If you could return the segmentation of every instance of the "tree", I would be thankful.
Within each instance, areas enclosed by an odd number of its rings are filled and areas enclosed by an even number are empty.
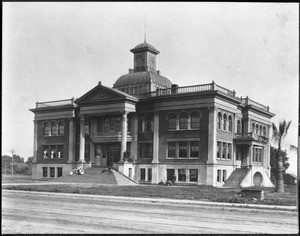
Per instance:
[[[282,142],[286,136],[288,132],[289,128],[291,124],[291,121],[286,121],[284,120],[279,122],[279,126],[277,127],[273,122],[272,126],[273,130],[273,135],[272,137],[275,143],[276,145],[277,143],[276,163],[277,164],[276,169],[276,183],[275,192],[284,192],[283,169],[284,171],[283,163],[283,159],[281,150],[282,144]]]
[[[270,156],[271,176],[271,181],[275,183],[276,178],[277,164],[277,158],[278,149],[272,146],[271,145]],[[290,164],[289,161],[288,163],[289,157],[287,155],[286,149],[285,151],[281,150],[280,155],[282,156],[283,166],[284,167],[283,174],[284,175],[286,174],[286,170],[289,168]]]

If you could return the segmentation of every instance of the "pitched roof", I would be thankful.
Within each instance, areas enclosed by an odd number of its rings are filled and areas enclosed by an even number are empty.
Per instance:
[[[75,101],[78,104],[88,102],[92,99],[93,100],[111,100],[113,96],[114,99],[125,99],[133,101],[138,101],[138,98],[135,97],[124,92],[118,90],[114,88],[111,88],[104,86],[100,83],[98,85],[86,93]],[[103,92],[107,94],[105,96],[102,91],[105,91]]]

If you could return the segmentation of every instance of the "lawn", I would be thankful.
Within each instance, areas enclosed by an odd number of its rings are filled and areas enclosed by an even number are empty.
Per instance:
[[[245,203],[263,204],[274,205],[279,205],[296,206],[296,196],[297,186],[285,186],[285,193],[278,193],[274,192],[274,188],[260,188],[265,190],[265,199],[261,201],[250,199],[242,198],[239,196],[240,188],[217,188],[209,186],[171,186],[149,185],[126,186],[108,185],[107,186],[101,185],[93,185],[85,186],[81,184],[66,184],[36,185],[32,183],[32,185],[25,185],[11,186],[13,185],[2,186],[2,189],[49,192],[62,192],[69,193],[92,194],[100,195],[121,196],[131,197],[152,198],[184,199],[220,202]],[[3,182],[19,182],[19,179],[16,178],[17,181],[13,181],[13,179],[2,181]],[[27,179],[28,183],[34,182],[28,179]]]

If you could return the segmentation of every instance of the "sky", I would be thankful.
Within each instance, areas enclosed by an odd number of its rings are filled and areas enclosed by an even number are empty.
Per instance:
[[[144,41],[145,33],[147,41],[161,52],[157,57],[157,66],[161,74],[180,86],[194,85],[214,82],[224,87],[236,91],[237,95],[249,98],[270,107],[270,111],[277,115],[271,120],[276,124],[283,119],[292,121],[289,132],[283,144],[289,154],[291,166],[288,172],[296,173],[296,153],[289,151],[289,145],[298,145],[299,79],[299,3],[270,3],[170,2],[8,2],[3,2],[2,39],[2,154],[10,154],[13,148],[18,155],[26,159],[33,155],[33,124],[34,114],[28,110],[34,108],[37,101],[41,102],[80,97],[101,82],[110,88],[120,76],[128,73],[128,69],[133,67],[133,55],[129,50]]]

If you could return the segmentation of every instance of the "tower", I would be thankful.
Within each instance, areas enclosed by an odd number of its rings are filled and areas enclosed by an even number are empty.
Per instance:
[[[155,71],[156,69],[156,55],[160,52],[157,50],[150,44],[145,42],[143,43],[138,45],[134,48],[130,50],[134,55],[134,70],[135,72],[144,71]]]

